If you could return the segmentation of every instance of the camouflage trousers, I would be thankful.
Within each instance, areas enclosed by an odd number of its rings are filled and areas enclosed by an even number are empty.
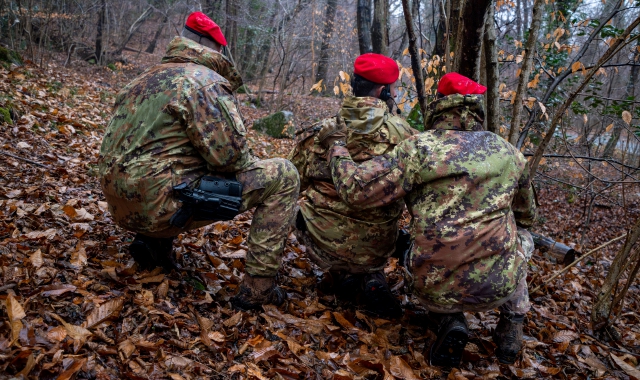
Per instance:
[[[258,161],[246,168],[235,173],[237,181],[243,184],[242,205],[241,212],[256,207],[247,240],[248,251],[246,259],[246,272],[254,276],[275,276],[281,264],[284,248],[295,214],[300,185],[298,172],[293,164],[287,160],[279,158]],[[150,237],[169,237],[176,236],[180,233],[205,226],[216,221],[198,221],[189,223],[183,228],[172,227],[158,232],[148,233]]]
[[[329,272],[344,271],[352,274],[373,273],[378,272],[383,270],[386,264],[386,260],[376,264],[361,264],[361,265],[343,260],[333,257],[325,252],[316,245],[308,232],[295,229],[294,232],[297,238],[306,248],[306,254],[322,271]],[[394,252],[392,251],[389,256]]]
[[[512,312],[516,314],[525,314],[529,311],[530,307],[528,288],[526,279],[527,275],[526,267],[534,251],[534,244],[532,236],[527,230],[518,227],[517,231],[518,245],[517,254],[523,258],[522,263],[525,267],[524,273],[514,292],[508,296],[499,300],[490,303],[467,305],[469,304],[440,305],[425,302],[418,297],[425,308],[431,312],[446,314],[461,312],[465,311],[478,312],[490,310],[497,308],[502,312]]]

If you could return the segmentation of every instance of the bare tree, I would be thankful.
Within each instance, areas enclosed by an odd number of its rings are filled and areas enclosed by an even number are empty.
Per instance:
[[[337,4],[337,0],[327,0],[327,9],[325,15],[325,20],[322,43],[320,53],[318,68],[315,81],[324,80],[325,85],[327,82],[327,75],[330,58],[329,52],[331,39],[334,29]]]
[[[371,32],[371,36],[373,52],[384,55],[388,55],[389,36],[387,22],[388,24],[389,8],[389,0],[374,0],[374,13]]]
[[[466,1],[462,11],[456,40],[455,59],[454,70],[465,76],[479,81],[479,74],[483,33],[487,13],[489,8],[492,4],[492,0],[475,0],[473,1]]]
[[[371,0],[357,0],[357,8],[356,12],[359,48],[360,54],[364,54],[373,50],[371,38]]]

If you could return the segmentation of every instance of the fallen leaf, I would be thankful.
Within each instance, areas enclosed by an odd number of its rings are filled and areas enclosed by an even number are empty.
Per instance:
[[[617,356],[612,353],[610,353],[610,355],[613,360],[625,373],[631,377],[635,377],[633,378],[640,380],[640,370],[637,369],[625,362],[624,360]]]
[[[420,380],[420,377],[416,376],[415,372],[413,370],[401,357],[397,356],[392,356],[390,362],[390,370],[391,374],[397,378],[411,380]]]
[[[98,307],[94,308],[85,321],[82,325],[82,327],[87,328],[91,328],[111,318],[118,316],[123,307],[124,303],[124,297],[117,297],[119,298],[112,299],[99,305]]]
[[[8,294],[5,304],[6,306],[9,321],[17,321],[22,319],[26,317],[26,314],[22,306],[12,294]]]
[[[42,253],[40,249],[39,249],[33,253],[29,258],[29,260],[34,267],[38,268],[42,266],[44,262],[42,255]]]
[[[45,297],[54,296],[58,296],[68,292],[72,292],[76,290],[76,286],[68,284],[57,284],[53,285],[49,285],[42,288],[41,296]]]

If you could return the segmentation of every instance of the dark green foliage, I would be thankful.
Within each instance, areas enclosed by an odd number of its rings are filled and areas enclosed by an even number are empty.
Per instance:
[[[9,64],[14,64],[21,65],[24,63],[22,58],[18,52],[17,54],[17,52],[0,46],[0,61],[5,62]]]

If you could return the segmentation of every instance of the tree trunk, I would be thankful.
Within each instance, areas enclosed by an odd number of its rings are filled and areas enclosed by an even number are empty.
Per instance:
[[[530,29],[528,38],[526,42],[522,66],[514,103],[510,131],[509,130],[508,140],[512,145],[516,146],[520,135],[520,123],[524,105],[523,101],[526,94],[529,78],[533,64],[533,57],[535,54],[535,47],[538,40],[538,33],[541,23],[544,4],[544,0],[536,0],[533,10],[532,24]]]
[[[620,123],[625,121],[616,121],[611,137],[608,140],[603,152],[602,157],[613,157],[615,149],[618,143],[623,127]],[[630,70],[630,76],[626,88],[626,97],[635,97],[635,84],[638,77],[639,66],[632,66]],[[640,49],[640,40],[637,43],[636,49],[634,49],[634,55],[633,62],[638,62],[639,57],[640,55],[638,49]]]
[[[496,34],[494,20],[494,8],[492,5],[487,16],[487,21],[485,25],[484,42],[484,50],[486,66],[487,90],[486,96],[487,108],[486,123],[488,131],[499,134],[500,116],[500,110],[499,103],[500,99],[499,92],[499,68],[496,43]]]
[[[423,71],[421,65],[421,58],[417,43],[417,39],[413,23],[413,17],[409,3],[409,0],[402,0],[403,9],[409,42],[409,51],[411,59],[411,63],[414,76],[416,80],[416,88],[418,100],[423,117],[424,120],[426,120],[427,103],[426,94],[424,83]]]
[[[627,279],[627,285],[619,295],[614,294],[618,286],[620,280],[626,269],[640,258],[640,247],[633,249],[640,236],[640,220],[638,220],[629,235],[625,244],[614,259],[610,267],[602,287],[593,306],[591,318],[592,328],[594,331],[605,332],[615,335],[611,328],[615,322],[611,316],[618,303],[621,302],[628,288],[629,282],[636,280],[632,277]],[[614,336],[614,339],[620,337]]]
[[[448,17],[449,27],[447,32],[449,36],[447,36],[449,52],[456,52],[456,45],[458,42],[459,29],[462,22],[462,11],[465,1],[466,0],[447,0],[449,13]],[[455,56],[452,60],[448,55],[447,60],[455,61]],[[450,65],[452,69],[455,65]]]
[[[447,23],[448,23],[445,4],[446,0],[439,0],[440,6],[439,17],[436,29],[436,36],[435,43],[432,50],[432,55],[436,55],[440,57],[444,57],[448,41],[447,34]]]
[[[238,32],[237,27],[237,0],[226,0],[226,13],[225,30],[224,34],[228,44],[227,48],[228,48],[232,56],[235,57],[237,56],[237,36]]]
[[[389,0],[374,0],[374,13],[371,34],[373,52],[384,55],[388,55],[388,45],[389,41],[388,32],[388,24],[389,4]]]
[[[518,40],[522,41],[523,35],[522,14],[522,8],[523,8],[522,4],[523,0],[516,0],[516,35]]]
[[[472,1],[466,1],[458,27],[458,35],[456,39],[455,62],[454,70],[463,75],[477,81],[479,80],[479,71],[484,27],[489,7],[492,6],[492,0],[474,0]]]
[[[100,6],[98,14],[98,23],[96,29],[95,52],[96,64],[101,64],[102,58],[104,52],[103,39],[103,30],[105,26],[106,22],[106,0],[101,0]]]
[[[165,26],[168,21],[168,17],[165,15],[162,20],[155,33],[153,38],[145,51],[146,53],[153,54],[157,45],[157,42]]]
[[[357,20],[357,24],[359,48],[360,54],[371,52],[373,50],[371,36],[371,0],[357,0],[357,14],[356,12]]]
[[[325,18],[322,43],[321,46],[319,61],[315,81],[324,80],[325,87],[328,81],[327,76],[330,60],[329,54],[330,52],[330,43],[332,35],[334,31],[336,10],[337,6],[337,0],[327,0],[327,9],[325,14]]]

